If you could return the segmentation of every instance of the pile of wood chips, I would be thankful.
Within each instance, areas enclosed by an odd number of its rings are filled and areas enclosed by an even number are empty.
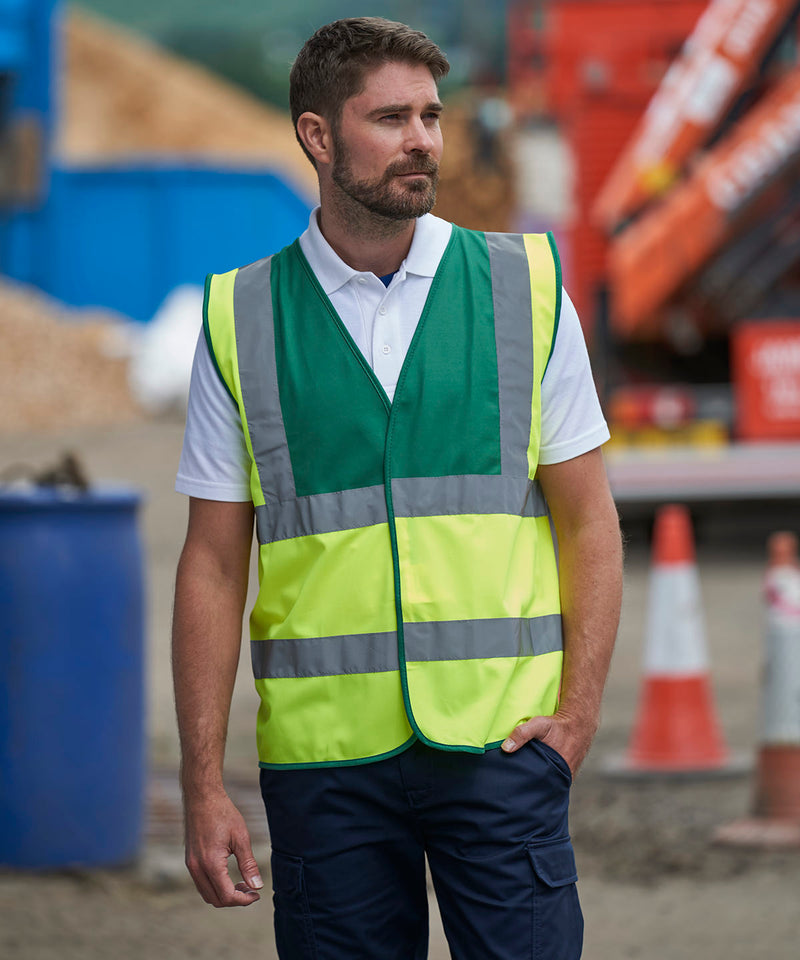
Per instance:
[[[57,152],[63,160],[79,163],[104,162],[146,156],[201,157],[218,163],[251,163],[274,168],[311,201],[317,196],[316,174],[297,143],[288,113],[283,113],[219,77],[158,47],[152,42],[81,11],[70,9],[64,25],[64,80],[61,105],[62,119],[57,138]],[[510,230],[513,205],[513,177],[508,163],[489,173],[476,169],[469,123],[471,104],[468,96],[447,105],[443,121],[445,148],[436,214],[472,229]]]
[[[317,195],[316,176],[296,141],[289,116],[212,73],[169,52],[138,35],[71,7],[63,24],[63,84],[59,84],[61,121],[56,135],[56,154],[69,163],[124,161],[144,157],[199,158],[222,165],[229,163],[268,166],[282,173],[293,186],[311,199]]]
[[[70,7],[63,22],[63,76],[57,87],[59,97],[55,152],[61,162],[86,165],[157,156],[200,158],[217,163],[250,163],[275,169],[312,202],[317,194],[315,175],[296,142],[289,115],[273,109],[233,85],[131,33]],[[74,311],[30,288],[0,280],[0,434],[117,424],[143,417],[129,389],[126,358],[108,352],[120,319],[103,310]],[[468,125],[469,101],[447,108],[444,125],[446,147],[435,214],[476,229],[508,230],[512,200],[511,176],[475,172]]]
[[[70,7],[63,22],[63,73],[56,87],[59,97],[55,152],[60,162],[89,165],[159,156],[209,159],[215,163],[233,162],[275,167],[310,199],[316,194],[316,178],[295,140],[289,118],[202,69],[176,58],[148,41]],[[31,288],[0,279],[0,434],[58,430],[87,426],[110,426],[144,417],[128,386],[127,358],[113,352],[122,319],[104,310],[73,310]]]
[[[129,391],[125,358],[114,354],[114,337],[120,333],[119,318],[104,310],[68,310],[59,302],[44,296],[33,288],[1,280],[0,288],[0,435],[87,426],[107,426],[141,419],[142,415]]]

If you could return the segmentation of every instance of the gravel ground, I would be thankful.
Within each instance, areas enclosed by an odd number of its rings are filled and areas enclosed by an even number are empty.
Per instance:
[[[623,618],[597,742],[573,790],[572,826],[587,924],[586,960],[630,958],[729,960],[795,960],[800,932],[800,852],[757,852],[715,846],[714,829],[748,812],[753,785],[749,774],[690,780],[621,780],[606,775],[607,764],[628,742],[638,693],[649,556],[638,533],[629,544]],[[115,429],[83,429],[55,435],[3,438],[1,463],[24,462],[43,468],[68,448],[80,454],[91,478],[125,480],[144,492],[141,526],[147,557],[148,601],[148,722],[153,810],[141,862],[128,868],[50,873],[0,872],[0,956],[28,960],[187,958],[202,960],[222,955],[274,957],[269,898],[244,911],[215,911],[205,906],[188,884],[182,869],[174,785],[177,754],[168,671],[168,630],[174,569],[185,526],[186,503],[171,492],[183,427],[174,421],[134,423]],[[720,720],[732,751],[751,760],[758,745],[757,717],[763,637],[759,592],[763,568],[763,539],[757,530],[743,542],[731,534],[731,524],[705,528],[698,552],[713,678]],[[232,713],[228,759],[232,788],[251,825],[263,865],[267,855],[253,767],[254,701],[245,654]],[[430,956],[434,960],[449,956],[434,912]]]

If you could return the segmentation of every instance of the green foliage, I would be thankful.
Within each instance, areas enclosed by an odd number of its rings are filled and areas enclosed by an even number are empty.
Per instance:
[[[183,27],[170,30],[160,39],[165,47],[186,58],[201,64],[210,70],[238,85],[258,97],[284,110],[288,108],[288,71],[294,51],[289,57],[277,46],[273,47],[266,44],[261,36],[230,29],[215,29],[195,27]]]
[[[340,17],[364,15],[364,5],[343,0],[305,0],[300,4],[270,2],[266,0],[135,0],[82,0],[76,5],[148,35],[172,51],[201,64],[283,110],[288,102],[288,74],[291,62],[307,37],[320,25]],[[407,22],[430,34],[443,48],[451,61],[451,73],[443,85],[444,94],[461,86],[487,70],[502,78],[504,74],[504,40],[506,0],[370,0],[369,14]]]

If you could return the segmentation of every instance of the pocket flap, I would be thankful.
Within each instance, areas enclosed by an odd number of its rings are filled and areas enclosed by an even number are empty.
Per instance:
[[[567,885],[576,882],[578,878],[573,848],[569,836],[557,840],[533,841],[528,844],[527,850],[535,873],[546,885],[553,888]]]
[[[271,868],[274,893],[296,896],[303,894],[303,859],[287,855],[272,850],[271,855]]]

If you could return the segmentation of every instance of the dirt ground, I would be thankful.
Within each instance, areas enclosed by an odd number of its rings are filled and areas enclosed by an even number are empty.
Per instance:
[[[620,635],[607,690],[603,723],[593,750],[573,789],[572,823],[586,923],[586,960],[618,960],[622,958],[730,960],[795,960],[800,932],[800,852],[756,852],[722,848],[711,843],[715,828],[748,812],[753,784],[748,772],[725,778],[674,781],[610,779],[604,771],[611,757],[626,748],[639,690],[649,553],[642,537],[634,532],[628,550],[625,601]],[[0,956],[11,960],[67,960],[215,959],[221,956],[274,957],[269,896],[247,910],[217,911],[203,904],[188,883],[181,864],[175,784],[177,753],[169,677],[168,636],[174,570],[185,527],[186,500],[172,492],[183,425],[168,420],[31,437],[0,438],[0,467],[19,462],[42,468],[69,449],[81,455],[91,479],[130,482],[143,491],[141,529],[146,552],[148,595],[148,725],[151,813],[140,862],[125,868],[48,873],[0,872]],[[763,539],[756,529],[745,540],[731,535],[732,522],[706,528],[697,545],[717,710],[729,744],[735,753],[751,760],[757,747],[763,628],[759,593],[763,567]],[[232,790],[250,823],[264,871],[268,863],[264,823],[257,796],[253,733],[255,702],[245,650],[231,720],[228,761]],[[431,960],[449,956],[435,911],[431,939]]]

